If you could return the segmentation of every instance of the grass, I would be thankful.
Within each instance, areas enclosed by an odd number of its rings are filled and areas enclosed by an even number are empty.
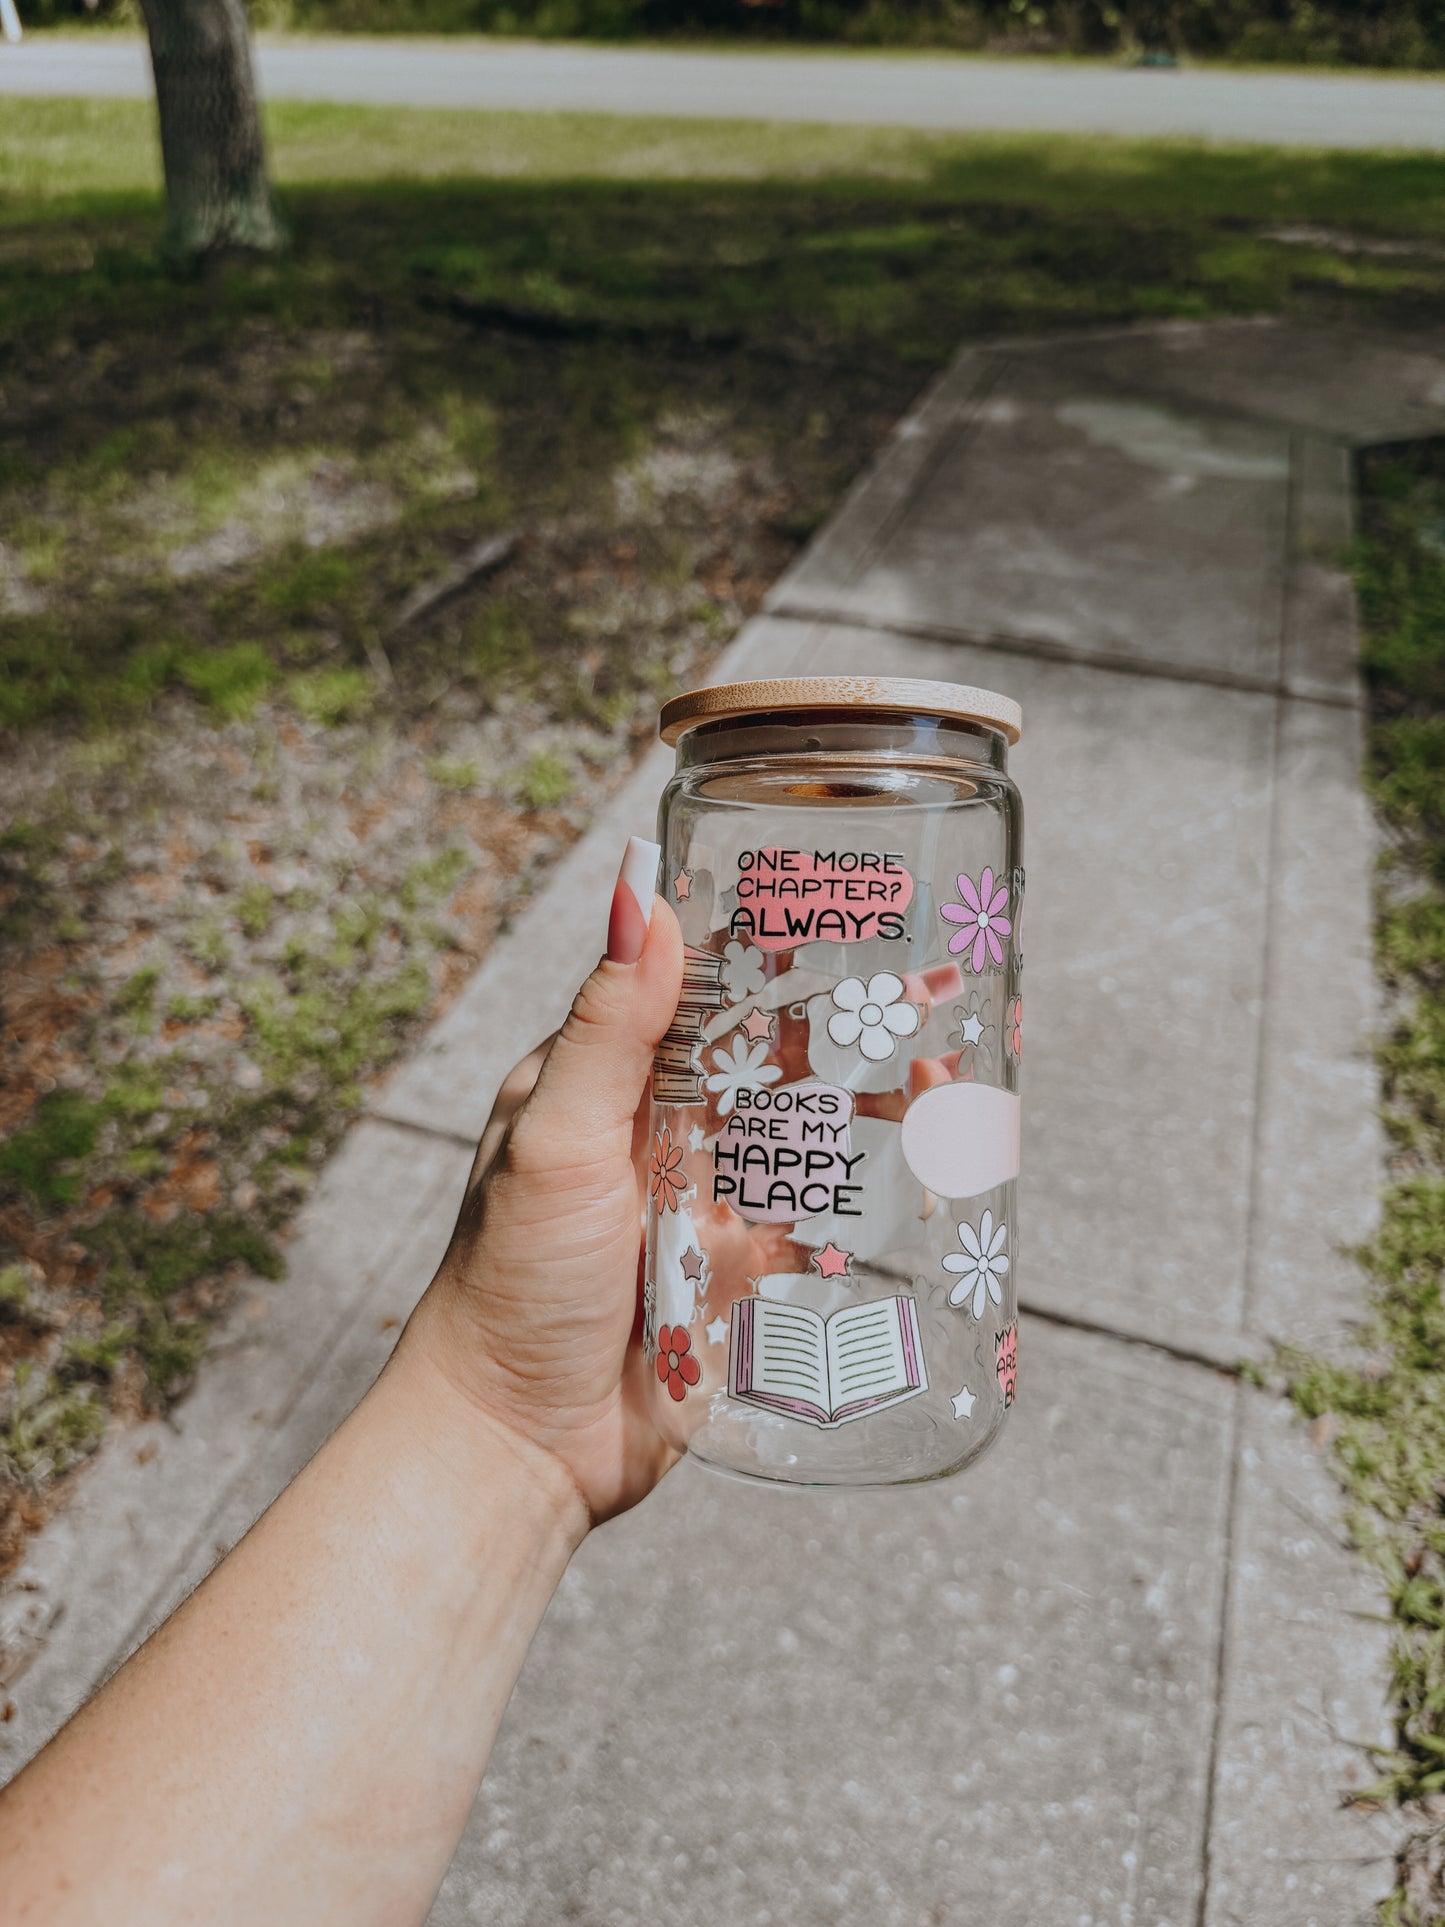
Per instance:
[[[1381,1913],[1391,1927],[1438,1927],[1445,1918],[1445,1831],[1436,1802],[1445,1789],[1445,1304],[1440,1289],[1445,1270],[1445,444],[1368,459],[1363,468],[1363,532],[1354,558],[1364,626],[1364,663],[1371,695],[1368,782],[1388,841],[1377,902],[1376,952],[1393,1015],[1377,1047],[1393,1162],[1378,1234],[1360,1256],[1370,1282],[1370,1308],[1361,1336],[1369,1361],[1358,1367],[1287,1355],[1291,1394],[1302,1413],[1334,1425],[1334,1458],[1351,1499],[1354,1537],[1384,1573],[1393,1619],[1397,1740],[1372,1794],[1414,1806],[1420,1828],[1404,1859],[1401,1884]]]
[[[885,206],[894,187],[901,209],[916,201],[918,190],[957,191],[963,199],[1057,213],[1106,214],[1114,194],[1122,216],[1174,218],[1185,229],[1202,220],[1358,223],[1378,232],[1438,236],[1445,207],[1445,181],[1438,158],[1033,134],[950,135],[889,128],[428,108],[376,108],[281,101],[267,107],[266,122],[273,172],[285,191],[323,184],[456,182],[493,183],[493,193],[528,183],[771,184],[794,199],[819,186],[836,193],[870,184]],[[162,183],[159,148],[151,108],[139,101],[9,99],[0,126],[0,220],[32,224],[48,210],[92,211],[147,205]]]
[[[964,139],[887,131],[274,105],[267,124],[291,252],[175,278],[158,261],[160,160],[143,103],[9,100],[0,132],[0,993],[23,1051],[0,1127],[0,1560],[13,1556],[5,1492],[35,1493],[95,1444],[107,1411],[162,1406],[186,1383],[234,1271],[275,1269],[284,1226],[366,1088],[452,988],[649,735],[658,702],[724,642],[930,374],[970,336],[1071,325],[1261,312],[1419,324],[1439,314],[1445,267],[1428,253],[1376,259],[1269,239],[1270,227],[1311,225],[1433,241],[1445,225],[1445,172],[1432,160],[1032,138]],[[398,613],[500,529],[517,534],[506,563],[406,623]],[[1428,796],[1432,753],[1423,738],[1393,764],[1402,801]],[[1429,918],[1412,909],[1398,941],[1429,947]],[[1402,1041],[1399,1086],[1419,1075]]]

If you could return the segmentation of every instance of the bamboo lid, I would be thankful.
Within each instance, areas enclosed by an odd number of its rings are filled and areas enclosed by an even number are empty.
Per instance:
[[[832,676],[749,681],[703,688],[675,696],[662,707],[659,726],[662,740],[672,746],[685,731],[702,724],[753,715],[767,721],[790,711],[856,710],[924,716],[983,725],[1001,732],[1011,745],[1019,740],[1022,724],[1021,706],[1009,698],[984,689],[939,681],[894,677]]]

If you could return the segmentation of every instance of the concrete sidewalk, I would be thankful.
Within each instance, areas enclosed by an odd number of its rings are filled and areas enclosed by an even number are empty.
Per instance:
[[[1326,1348],[1345,1342],[1363,1287],[1338,1247],[1367,1231],[1380,1170],[1370,1058],[1369,822],[1358,788],[1361,730],[1352,599],[1337,559],[1350,525],[1350,443],[1445,431],[1445,356],[1399,344],[1238,322],[1002,344],[963,354],[897,429],[882,457],[719,665],[719,675],[882,671],[984,683],[1022,699],[1030,893],[1021,1399],[999,1451],[959,1481],[892,1494],[789,1495],[730,1484],[684,1466],[646,1506],[594,1537],[572,1565],[523,1675],[471,1826],[432,1915],[434,1927],[552,1927],[553,1922],[1036,1927],[1045,1922],[1171,1927],[1336,1927],[1365,1920],[1393,1877],[1390,1822],[1340,1808],[1340,1791],[1371,1776],[1361,1743],[1387,1737],[1385,1636],[1373,1583],[1344,1547],[1337,1487],[1287,1407],[1229,1369],[1276,1338]],[[365,1388],[441,1245],[492,1090],[519,1047],[566,1008],[582,925],[602,930],[621,834],[645,824],[672,757],[654,753],[349,1140],[305,1214],[286,1284],[255,1288],[178,1421],[114,1441],[7,1597],[11,1642],[28,1654],[0,1759],[15,1766],[236,1535]]]
[[[261,91],[268,99],[558,112],[562,111],[882,126],[962,132],[1032,131],[1087,135],[1186,138],[1332,149],[1445,149],[1445,82],[1433,77],[1214,69],[1142,70],[1102,63],[986,59],[946,55],[620,48],[457,37],[260,37],[256,49]],[[144,41],[116,36],[46,35],[0,50],[0,94],[149,97],[153,88]]]

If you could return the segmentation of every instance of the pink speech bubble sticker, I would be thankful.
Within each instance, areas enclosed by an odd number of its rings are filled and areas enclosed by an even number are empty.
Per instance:
[[[840,1087],[810,1080],[774,1089],[739,1089],[736,1107],[723,1123],[713,1146],[713,1202],[724,1203],[744,1217],[759,1222],[786,1223],[830,1212],[842,1217],[861,1216],[863,1151],[853,1152],[849,1133],[854,1104],[850,1093]]]
[[[768,848],[742,852],[738,858],[737,905],[728,927],[732,936],[745,936],[764,950],[790,949],[815,941],[854,943],[880,938],[902,941],[907,935],[903,914],[914,896],[914,882],[900,853],[789,848]]]
[[[995,1334],[996,1375],[1006,1409],[1012,1406],[1016,1398],[1018,1353],[1018,1322],[1016,1318],[1001,1332]]]
[[[922,1090],[905,1110],[900,1129],[901,1145],[907,1166],[920,1183],[942,1198],[955,1199],[978,1196],[1019,1175],[1021,1104],[1017,1094],[971,1082],[948,1082]]]

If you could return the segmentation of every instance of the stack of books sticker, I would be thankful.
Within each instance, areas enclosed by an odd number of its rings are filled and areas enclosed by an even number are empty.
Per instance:
[[[694,1105],[703,1102],[702,1070],[698,1062],[698,1051],[708,1019],[725,1005],[726,997],[721,981],[722,957],[689,946],[685,949],[682,988],[676,1015],[655,1052],[652,1077],[654,1100],[660,1104]]]

